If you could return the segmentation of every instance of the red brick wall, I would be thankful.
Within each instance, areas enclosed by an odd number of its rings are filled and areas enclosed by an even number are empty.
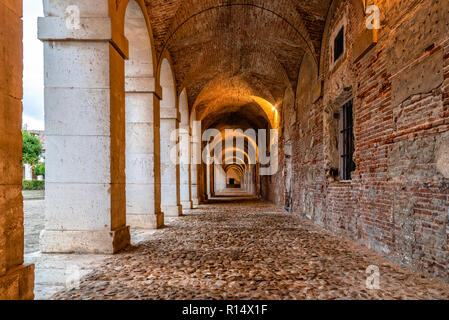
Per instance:
[[[378,43],[354,64],[352,46],[364,28],[364,16],[352,9],[350,2],[342,2],[331,11],[328,34],[345,16],[348,22],[347,34],[347,58],[333,70],[329,64],[329,49],[325,42],[321,72],[323,83],[323,94],[316,102],[310,101],[296,111],[297,121],[295,126],[282,128],[293,138],[293,212],[306,216],[334,233],[350,238],[412,268],[449,280],[448,218],[449,212],[449,47],[447,19],[441,21],[441,14],[449,13],[446,2],[425,0],[419,3],[402,0],[403,10],[391,1],[378,1],[383,17]],[[326,175],[326,167],[331,163],[328,146],[336,136],[329,136],[326,127],[325,109],[332,108],[347,93],[354,98],[355,161],[357,166],[351,182],[338,182]],[[280,172],[270,180],[265,178],[267,198],[281,205],[275,198],[276,192],[281,192],[285,181],[284,163],[281,149]],[[298,106],[303,93],[299,91],[296,96]],[[283,117],[293,117],[288,111]]]

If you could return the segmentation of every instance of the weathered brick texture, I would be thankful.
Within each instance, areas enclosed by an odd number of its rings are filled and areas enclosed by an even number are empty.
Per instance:
[[[354,63],[351,46],[361,33],[365,17],[355,11],[350,2],[341,2],[329,16],[329,34],[341,19],[347,19],[346,38],[346,57],[334,67],[329,64],[329,45],[324,42],[324,60],[320,72],[324,85],[323,96],[315,102],[303,103],[304,87],[296,93],[296,110],[284,111],[284,118],[291,118],[295,113],[299,121],[293,126],[287,126],[283,121],[283,136],[293,136],[293,212],[306,216],[331,231],[357,241],[399,262],[449,281],[449,251],[448,247],[449,219],[449,41],[448,37],[449,3],[442,1],[379,1],[382,26],[377,43]],[[350,182],[340,182],[327,174],[328,168],[335,167],[338,139],[334,116],[339,104],[348,97],[354,97],[355,160],[357,167]],[[270,199],[280,205],[278,193],[283,194],[285,163],[281,157],[281,169],[278,176],[265,181]],[[323,41],[329,38],[324,34]]]

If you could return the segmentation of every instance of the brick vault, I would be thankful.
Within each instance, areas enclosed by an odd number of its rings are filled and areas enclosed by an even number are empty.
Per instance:
[[[38,19],[38,37],[44,43],[45,77],[46,188],[45,227],[40,236],[40,250],[44,253],[95,253],[114,254],[130,245],[130,230],[161,229],[166,218],[177,218],[233,189],[275,204],[286,216],[289,212],[410,268],[449,281],[449,1],[440,0],[368,1],[356,0],[239,0],[44,0],[44,15]],[[21,188],[22,36],[22,1],[0,0],[0,51],[0,131],[0,298],[33,299],[34,265],[23,264],[23,214]]]

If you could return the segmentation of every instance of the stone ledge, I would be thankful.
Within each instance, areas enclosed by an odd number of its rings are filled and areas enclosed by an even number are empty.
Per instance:
[[[176,108],[172,108],[162,107],[160,109],[160,119],[163,120],[163,119],[168,120],[176,120],[180,121],[180,114]]]
[[[34,265],[22,265],[10,271],[5,275],[0,276],[0,300],[34,300]]]
[[[157,83],[155,78],[151,78],[147,77],[145,78],[141,78],[125,77],[125,92],[140,93],[153,93],[160,99],[162,99],[162,90],[161,86]]]
[[[40,239],[40,250],[44,253],[98,253],[113,254],[124,248],[130,244],[130,236],[129,227],[127,226],[114,231],[101,230],[87,231],[66,231],[44,230],[41,232]]]
[[[71,30],[66,25],[66,19],[62,17],[38,17],[38,38],[43,41],[60,40],[112,40],[111,18],[97,18],[87,17],[89,18],[81,17],[80,20],[80,28]]]

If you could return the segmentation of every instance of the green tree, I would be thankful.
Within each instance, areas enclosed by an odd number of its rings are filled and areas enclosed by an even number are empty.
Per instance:
[[[34,174],[37,176],[45,176],[45,163],[39,163],[34,169]]]
[[[40,141],[34,136],[25,130],[22,130],[23,140],[23,147],[22,156],[23,156],[22,160],[23,164],[36,165],[39,161],[40,156],[42,153],[42,145]]]

